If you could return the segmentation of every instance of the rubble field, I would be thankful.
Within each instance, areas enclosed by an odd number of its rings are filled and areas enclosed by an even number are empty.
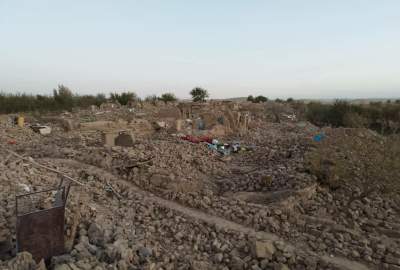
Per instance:
[[[360,193],[357,187],[331,188],[309,170],[306,156],[319,143],[313,136],[324,133],[324,141],[346,134],[359,137],[367,143],[370,138],[378,135],[365,129],[320,128],[294,117],[296,112],[289,107],[281,108],[279,118],[268,114],[268,104],[240,103],[215,101],[204,103],[137,103],[129,107],[108,103],[89,109],[50,115],[25,114],[23,126],[16,125],[9,114],[0,117],[0,269],[18,270],[139,269],[153,270],[193,269],[244,270],[275,269],[279,270],[296,269],[400,269],[400,208],[398,196],[374,192],[365,197],[350,201],[350,197]],[[59,190],[61,179],[64,187],[70,187],[65,206],[63,236],[63,252],[47,258],[36,258],[34,252],[17,247],[19,241],[34,241],[21,237],[17,238],[19,217],[16,208],[36,213],[59,205],[59,192],[52,191],[43,198],[29,200],[22,205],[16,205],[16,196],[52,189]]]

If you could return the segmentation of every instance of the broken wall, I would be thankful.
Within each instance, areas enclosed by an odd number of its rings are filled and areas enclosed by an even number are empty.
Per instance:
[[[230,101],[214,101],[210,102],[204,103],[187,102],[183,102],[177,105],[183,118],[187,118],[192,120],[193,134],[208,134],[218,136],[223,136],[235,132],[241,135],[248,131],[249,112],[240,111],[240,106],[238,103]]]

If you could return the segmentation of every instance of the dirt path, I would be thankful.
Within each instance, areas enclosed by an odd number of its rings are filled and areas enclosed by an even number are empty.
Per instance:
[[[112,180],[111,183],[115,183],[118,182],[143,195],[145,199],[154,202],[171,210],[175,211],[195,220],[209,224],[210,226],[214,226],[220,229],[227,229],[251,236],[255,236],[274,241],[282,241],[289,246],[294,246],[279,237],[278,235],[265,232],[257,231],[253,229],[217,216],[211,215],[193,208],[187,207],[172,201],[167,200],[157,196],[147,191],[142,190],[130,182],[120,178],[98,167],[73,160],[63,159],[41,159],[41,161],[54,163],[76,169],[83,169],[102,179],[106,178]],[[333,257],[326,255],[321,255],[302,249],[295,249],[298,254],[306,254],[309,256],[316,256],[321,260],[332,265],[338,269],[349,270],[369,270],[370,268],[363,264],[340,257]]]

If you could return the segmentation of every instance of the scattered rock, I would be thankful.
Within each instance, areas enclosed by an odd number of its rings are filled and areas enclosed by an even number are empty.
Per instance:
[[[272,259],[274,254],[275,254],[276,249],[272,240],[256,240],[255,243],[255,254],[257,258],[265,259],[265,258],[270,260]]]
[[[92,223],[89,228],[88,231],[89,242],[95,245],[103,245],[104,243],[104,231],[100,224],[94,223]]]

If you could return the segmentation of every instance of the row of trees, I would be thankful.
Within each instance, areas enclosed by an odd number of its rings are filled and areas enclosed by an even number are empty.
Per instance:
[[[145,101],[149,102],[153,102],[153,103],[158,101],[169,102],[174,102],[178,100],[176,96],[172,93],[165,93],[160,96],[152,95],[145,97]],[[197,88],[192,89],[190,93],[194,102],[205,102],[206,100],[209,96],[209,94],[207,90],[200,87],[195,87]]]
[[[249,95],[247,99],[247,101],[249,101],[255,103],[260,103],[267,102],[268,100],[268,98],[264,96],[261,95],[254,97],[251,95]]]
[[[254,97],[253,95],[249,95],[246,100],[255,103],[263,103],[268,101],[269,99],[266,97],[261,95]],[[274,101],[278,103],[283,103],[286,102],[282,99],[278,98],[274,100]],[[289,98],[285,101],[288,103],[290,103],[294,102],[294,100],[293,98]]]
[[[338,100],[332,104],[325,104],[317,102],[305,103],[290,98],[285,101],[280,99],[275,100],[276,103],[286,103],[291,105],[295,110],[300,118],[304,118],[309,121],[318,126],[349,127],[366,127],[377,131],[383,134],[396,132],[400,132],[400,100],[393,102],[373,102],[368,104],[358,105],[343,101]],[[70,110],[75,107],[88,107],[92,105],[98,106],[108,100],[104,94],[92,95],[74,95],[70,89],[63,85],[59,85],[57,89],[53,89],[53,96],[37,95],[15,94],[4,94],[0,93],[0,113],[14,113],[24,111],[49,111]],[[133,92],[124,92],[122,93],[111,93],[109,99],[122,105],[141,101],[139,97]],[[189,91],[193,101],[198,102],[204,102],[209,96],[208,90],[197,87]],[[177,101],[177,97],[172,93],[165,93],[160,96],[152,95],[145,98],[145,101],[154,103],[159,101],[168,102],[172,102]],[[268,101],[268,98],[261,96],[254,97],[250,95],[246,100],[256,103],[262,103]]]
[[[125,92],[120,94],[116,93],[111,93],[110,96],[111,100],[118,102],[122,105],[125,105],[132,101],[140,101],[140,99],[135,93],[129,92]],[[151,102],[154,103],[158,101],[169,102],[174,102],[178,100],[179,99],[173,93],[169,92],[166,93],[165,93],[160,96],[155,95],[151,95],[147,96],[144,100],[147,102]],[[209,94],[207,90],[200,87],[196,87],[190,91],[190,95],[192,96],[192,100],[195,102],[205,102],[206,100],[209,96]]]
[[[53,95],[10,94],[0,93],[0,113],[12,113],[32,111],[37,111],[41,112],[48,111],[72,110],[72,108],[77,107],[85,108],[94,105],[98,106],[108,100],[104,94],[92,95],[76,95],[67,87],[63,85],[59,85],[58,88],[53,90]],[[110,93],[110,97],[109,100],[120,103],[122,105],[128,105],[129,103],[142,101],[135,92],[123,92],[121,93]],[[174,102],[178,100],[176,96],[172,93],[168,92],[159,96],[153,95],[146,97],[145,101],[155,102],[159,101],[168,102]],[[208,91],[199,87],[195,87],[190,93],[194,102],[204,102],[209,96]]]
[[[98,106],[107,100],[104,94],[92,95],[74,95],[70,89],[60,84],[58,88],[53,90],[53,96],[45,95],[12,94],[0,93],[0,113],[14,113],[24,111],[47,111],[70,110],[74,107],[87,107],[91,105],[96,105]]]

